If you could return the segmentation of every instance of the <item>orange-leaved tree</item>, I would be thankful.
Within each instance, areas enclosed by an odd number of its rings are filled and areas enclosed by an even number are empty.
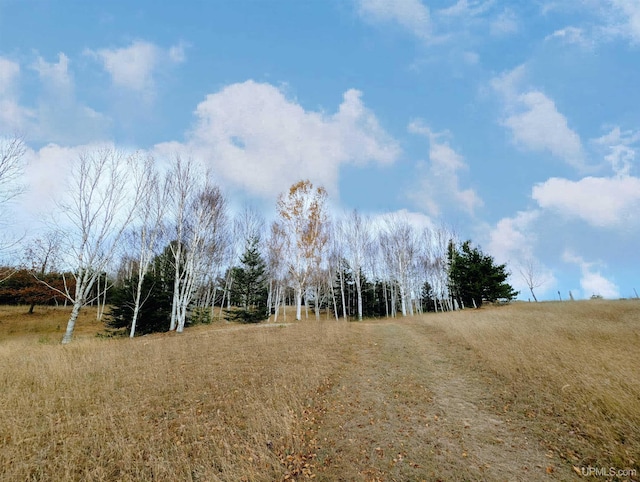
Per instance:
[[[301,320],[301,310],[302,294],[306,289],[309,278],[313,271],[321,264],[322,254],[328,238],[327,231],[328,217],[326,211],[327,191],[322,187],[316,187],[308,180],[303,180],[292,185],[286,194],[281,194],[278,199],[277,206],[280,224],[286,240],[286,258],[285,262],[295,294],[296,302],[296,319]]]

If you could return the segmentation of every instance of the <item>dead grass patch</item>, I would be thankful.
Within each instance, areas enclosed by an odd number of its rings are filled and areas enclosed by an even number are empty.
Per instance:
[[[81,339],[67,346],[39,344],[29,337],[3,342],[0,346],[0,391],[0,480],[277,480],[297,468],[287,460],[288,456],[304,453],[305,447],[296,429],[303,405],[332,374],[340,362],[341,353],[349,347],[348,336],[336,332],[336,326],[314,325],[281,328],[229,330],[200,327],[192,329],[185,336],[164,335],[115,340]]]
[[[636,456],[640,451],[640,374],[637,369],[640,335],[640,302],[590,302],[521,304],[504,307],[358,323],[328,320],[293,323],[286,326],[215,324],[190,328],[183,334],[168,333],[129,339],[97,339],[94,334],[103,328],[89,309],[77,325],[78,335],[71,345],[59,346],[68,313],[61,309],[41,309],[28,316],[26,307],[0,308],[0,480],[242,481],[315,480],[578,480],[574,467],[614,467],[640,470]]]
[[[28,314],[29,306],[14,306],[0,305],[0,342],[10,339],[23,338],[38,339],[42,343],[59,343],[64,334],[71,311],[71,307],[37,306],[32,314]],[[92,307],[85,307],[81,312],[78,319],[75,332],[75,338],[93,337],[97,333],[104,330],[104,324],[96,318],[96,309]]]
[[[496,409],[507,417],[528,419],[549,450],[564,461],[577,467],[611,467],[640,469],[640,372],[637,364],[640,354],[640,303],[634,300],[622,301],[589,301],[584,302],[544,303],[520,303],[505,307],[483,309],[470,316],[468,312],[454,313],[438,318],[429,318],[429,322],[443,331],[455,344],[464,346],[476,354],[483,368],[487,368],[499,378],[501,397],[495,400]]]

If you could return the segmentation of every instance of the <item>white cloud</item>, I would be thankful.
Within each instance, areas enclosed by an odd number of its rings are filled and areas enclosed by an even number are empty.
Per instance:
[[[521,64],[513,69],[505,72],[491,80],[491,84],[494,90],[503,97],[505,102],[509,104],[515,103],[519,90],[521,90],[521,85],[526,75],[526,68],[524,64]]]
[[[533,251],[533,243],[535,239],[535,233],[532,227],[533,223],[539,219],[540,211],[522,211],[517,213],[515,217],[501,219],[490,233],[488,250],[495,259],[501,263],[505,263],[531,256]]]
[[[366,20],[378,22],[394,22],[407,29],[416,36],[423,39],[430,39],[432,32],[432,26],[429,8],[419,0],[358,0],[359,13]]]
[[[20,68],[19,64],[8,59],[0,57],[0,97],[12,93],[20,73]]]
[[[606,33],[628,39],[632,44],[636,44],[640,43],[640,3],[636,0],[610,0],[611,9],[604,14],[608,24],[605,28]]]
[[[492,0],[481,1],[483,0],[458,0],[456,3],[448,7],[438,10],[438,14],[442,16],[468,18],[480,16],[488,11],[495,2]]]
[[[197,120],[186,144],[173,143],[156,146],[157,152],[185,151],[206,161],[212,168],[216,176],[254,195],[273,197],[300,179],[309,179],[315,184],[323,185],[332,195],[338,194],[337,185],[340,165],[347,163],[361,165],[372,161],[384,164],[393,163],[399,154],[399,146],[379,125],[375,115],[366,108],[362,101],[360,92],[352,89],[346,92],[337,112],[331,115],[320,112],[307,111],[299,104],[286,98],[282,91],[270,84],[251,81],[228,86],[214,94],[210,94],[196,109]]]
[[[410,211],[406,209],[401,209],[393,212],[375,213],[371,216],[373,230],[377,232],[384,229],[389,223],[398,220],[405,221],[419,232],[426,229],[431,230],[435,230],[436,224],[431,217],[419,212]]]
[[[147,41],[137,40],[127,47],[114,49],[86,50],[85,53],[101,61],[105,70],[110,74],[113,84],[120,88],[137,92],[142,94],[148,99],[152,98],[155,92],[155,75],[158,71],[172,64],[182,63],[185,59],[184,47],[182,43],[165,50]]]
[[[580,267],[582,274],[580,282],[584,297],[589,297],[593,295],[600,296],[604,298],[620,298],[619,288],[610,280],[604,277],[600,272],[596,270],[596,263],[588,262],[581,257],[569,251],[565,251],[563,255],[563,260],[568,263],[576,264]]]
[[[32,66],[39,74],[41,81],[51,85],[52,88],[59,93],[68,93],[73,87],[73,83],[68,69],[69,65],[69,58],[63,53],[58,53],[58,62],[52,63],[46,62],[40,55]]]
[[[503,125],[511,130],[515,144],[534,151],[547,151],[571,165],[578,168],[584,167],[584,154],[580,137],[568,125],[566,117],[559,112],[551,99],[541,92],[536,90],[525,90],[518,88],[524,73],[524,68],[521,66],[492,80],[492,86],[504,99],[506,115],[502,121]]]
[[[483,205],[482,201],[473,189],[460,189],[458,172],[469,168],[462,157],[453,150],[446,140],[440,140],[446,135],[434,133],[431,129],[418,120],[411,123],[408,127],[409,132],[423,135],[428,138],[430,143],[429,156],[430,163],[428,167],[427,172],[421,182],[421,188],[417,190],[419,194],[411,194],[412,198],[420,203],[432,215],[437,217],[440,213],[440,202],[452,202],[471,215],[476,208]]]
[[[540,222],[541,211],[534,210],[530,211],[520,211],[515,216],[501,219],[491,231],[489,235],[488,251],[495,259],[499,263],[507,264],[512,270],[511,283],[516,290],[520,292],[522,297],[527,297],[530,290],[524,275],[529,274],[534,284],[534,291],[537,296],[548,292],[556,286],[556,279],[552,271],[538,260],[534,254],[537,239],[535,222]]]
[[[584,47],[588,46],[592,43],[587,39],[583,28],[573,26],[569,26],[562,29],[557,30],[553,32],[553,33],[544,38],[548,41],[556,39],[557,40],[561,40],[567,43],[572,44],[576,44]]]
[[[583,156],[582,147],[579,136],[569,128],[565,117],[557,111],[555,103],[541,92],[532,91],[522,94],[518,99],[522,110],[509,116],[504,120],[504,124],[511,129],[516,142],[532,150],[548,150],[555,156],[575,166],[581,166]]]
[[[32,65],[33,70],[37,70],[42,88],[42,92],[38,99],[35,120],[31,128],[30,137],[46,142],[54,142],[68,144],[86,143],[103,137],[110,124],[110,118],[81,103],[76,99],[73,76],[69,69],[70,59],[63,53],[59,53],[57,62],[48,62],[39,55]]]
[[[640,212],[640,178],[625,176],[610,178],[586,177],[578,181],[572,181],[560,178],[552,178],[533,187],[532,196],[542,208],[558,211],[567,218],[577,217],[596,227],[621,227],[630,225],[638,222],[638,212]]]
[[[594,140],[595,144],[600,146],[608,150],[608,154],[603,157],[609,163],[614,173],[620,176],[626,176],[630,174],[636,155],[636,150],[632,146],[640,140],[640,131],[635,132],[631,131],[621,131],[620,127],[615,127],[607,134]]]
[[[429,46],[446,44],[461,53],[477,47],[478,43],[485,43],[488,31],[494,38],[509,35],[518,31],[520,23],[516,11],[510,8],[499,9],[497,0],[458,0],[442,8],[424,0],[354,0],[357,6],[358,13],[362,19],[371,23],[379,23],[396,24]],[[477,62],[468,62],[469,58],[463,55],[465,62],[472,64]]]
[[[568,1],[548,3],[543,9],[544,14],[557,11],[570,14],[577,12],[583,17],[589,18],[583,25],[566,27],[551,34],[547,39],[558,38],[587,47],[596,43],[612,41],[618,39],[626,40],[632,45],[640,44],[640,2],[636,0],[582,0],[578,2]]]
[[[0,56],[0,131],[7,133],[24,133],[33,115],[31,111],[21,106],[18,101],[18,82],[20,78],[21,70],[19,64],[11,60]]]

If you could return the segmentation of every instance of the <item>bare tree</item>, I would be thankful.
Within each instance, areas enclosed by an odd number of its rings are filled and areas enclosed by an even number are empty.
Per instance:
[[[413,315],[412,292],[412,280],[416,266],[416,245],[417,239],[415,231],[411,224],[405,219],[397,216],[393,216],[387,219],[384,229],[380,235],[380,244],[392,278],[396,281],[400,297],[402,315],[407,317],[407,314]]]
[[[284,291],[286,287],[286,267],[284,258],[285,254],[286,236],[282,227],[279,223],[273,221],[266,244],[267,255],[266,259],[269,276],[269,306],[274,308],[274,322],[277,322],[279,314],[281,300],[284,300]]]
[[[327,268],[328,284],[332,299],[333,309],[336,320],[339,320],[339,313],[334,285],[335,277],[337,273],[340,284],[341,296],[344,320],[346,321],[347,317],[346,306],[344,298],[344,283],[342,266],[343,260],[343,244],[340,240],[340,231],[339,226],[342,221],[338,220],[331,224],[328,231],[329,238],[328,243]]]
[[[220,318],[222,318],[223,312],[223,306],[226,299],[228,310],[231,304],[231,291],[235,282],[233,266],[238,262],[250,240],[257,239],[259,244],[262,245],[265,223],[264,219],[257,210],[249,206],[245,206],[241,212],[235,218],[233,224],[233,232],[231,236],[230,251],[227,261],[229,262],[224,281],[223,296],[220,311]]]
[[[371,230],[371,224],[369,219],[360,215],[355,209],[342,224],[342,237],[346,245],[346,255],[352,270],[357,294],[357,304],[358,320],[362,320],[363,313],[362,298],[362,274],[366,264],[367,256],[370,253],[373,242],[373,238]]]
[[[7,139],[5,138],[0,138],[0,207],[24,191],[24,187],[20,182],[20,178],[23,173],[23,157],[26,151],[26,148],[21,138],[17,137]]]
[[[7,138],[0,137],[0,228],[4,228],[7,223],[8,215],[4,210],[9,203],[25,190],[20,178],[23,174],[23,159],[26,149],[24,142],[19,137]],[[4,236],[0,241],[0,252],[15,246],[18,242]]]
[[[26,247],[25,252],[26,263],[33,275],[38,280],[42,280],[47,272],[54,270],[57,262],[59,262],[61,243],[61,233],[58,231],[49,231],[43,237],[32,240]],[[28,313],[33,313],[36,303],[32,301]]]
[[[133,312],[130,333],[130,337],[134,338],[140,310],[146,300],[143,296],[143,284],[154,256],[157,252],[159,241],[162,237],[164,225],[163,221],[168,200],[168,182],[162,182],[155,166],[155,160],[149,156],[133,167],[132,177],[135,184],[135,189],[138,193],[139,201],[135,207],[133,221],[134,227],[127,233],[133,253],[137,253],[134,265],[136,271],[137,283],[134,289]]]
[[[517,268],[522,278],[528,287],[535,302],[538,301],[534,291],[534,289],[541,287],[549,281],[549,277],[541,265],[533,257],[529,256],[520,263]]]
[[[441,311],[453,308],[449,298],[448,282],[449,278],[449,271],[448,248],[450,243],[456,239],[456,236],[452,229],[443,224],[433,229],[424,229],[422,235],[423,239],[422,242],[424,247],[422,263],[428,280],[433,290],[433,299],[435,310],[438,311],[438,303],[440,306]]]
[[[201,170],[192,159],[184,161],[177,155],[172,170],[169,174],[172,181],[170,190],[172,214],[175,228],[175,240],[171,244],[175,273],[174,290],[170,330],[182,332],[186,323],[187,311],[196,291],[202,284],[207,272],[212,269],[214,264],[220,261],[220,256],[225,251],[228,240],[226,233],[227,226],[226,203],[220,189],[211,184],[209,175]]]
[[[91,152],[82,153],[71,168],[69,187],[67,200],[58,203],[60,211],[66,218],[69,227],[65,227],[62,241],[63,247],[72,257],[71,261],[75,283],[74,293],[70,292],[66,283],[64,295],[72,303],[73,307],[62,342],[64,344],[69,343],[72,339],[76,321],[82,307],[90,301],[90,295],[95,284],[113,257],[117,246],[132,218],[135,207],[139,201],[139,193],[128,189],[127,168],[138,160],[138,155],[126,156],[122,152],[109,148],[102,148]]]
[[[327,193],[323,187],[314,188],[310,181],[306,180],[293,184],[286,195],[280,195],[277,204],[278,211],[283,229],[286,236],[287,266],[296,296],[296,319],[301,321],[301,312],[302,296],[314,267],[317,267],[327,240],[326,225],[327,221],[326,206]]]

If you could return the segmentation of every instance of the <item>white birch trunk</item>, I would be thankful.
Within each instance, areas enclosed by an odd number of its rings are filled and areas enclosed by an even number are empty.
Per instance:
[[[302,294],[302,287],[300,286],[296,286],[295,291],[296,314],[296,319],[297,321],[301,321],[301,316]]]

